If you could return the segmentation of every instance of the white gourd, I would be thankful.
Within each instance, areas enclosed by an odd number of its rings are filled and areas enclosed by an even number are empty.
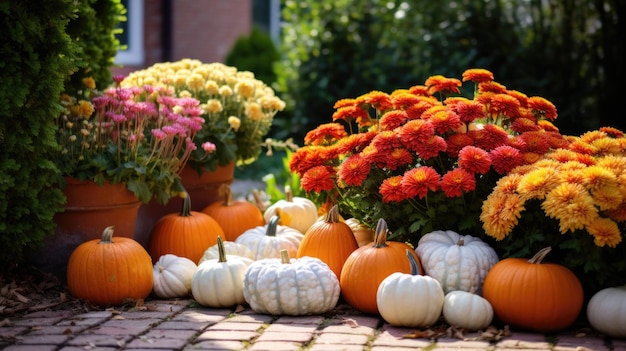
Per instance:
[[[306,233],[310,226],[318,220],[318,209],[314,202],[304,197],[294,197],[289,186],[285,187],[285,193],[286,199],[277,201],[268,207],[264,212],[264,217],[266,222],[270,222],[271,218],[277,215],[281,217],[281,225],[283,225],[296,229],[302,233]]]
[[[617,287],[611,287],[600,290],[594,294],[588,303],[587,308],[587,317],[590,324],[594,329],[602,333],[615,338],[626,338],[626,285]]]
[[[428,276],[419,275],[419,267],[414,257],[407,251],[407,256],[411,264],[411,274],[396,272],[383,279],[377,290],[377,306],[380,314],[386,322],[394,326],[409,327],[426,327],[435,323],[441,316],[444,300],[444,293],[438,281]]]
[[[197,267],[195,263],[189,259],[184,257],[180,257],[173,254],[166,254],[161,256],[157,262],[153,265],[153,291],[155,295],[161,298],[169,298],[184,297],[188,296],[191,289],[191,283],[192,277]]]
[[[490,303],[482,297],[471,292],[458,290],[449,292],[444,298],[443,313],[444,318],[448,324],[471,331],[481,330],[489,326],[493,319],[493,309]]]
[[[420,260],[425,273],[439,281],[445,293],[456,290],[473,291],[480,295],[482,291],[482,286],[487,273],[499,260],[495,250],[479,238],[468,235],[461,235],[453,231],[447,230],[445,231],[434,231],[423,236],[419,241],[415,250]]]
[[[245,301],[243,294],[243,281],[246,270],[253,262],[250,258],[232,255],[226,255],[223,247],[221,237],[217,238],[220,255],[219,259],[206,260],[199,265],[192,277],[192,296],[198,303],[204,306],[217,308],[230,307],[239,304],[243,304]]]
[[[290,259],[286,250],[281,250],[281,259],[271,258],[254,261],[245,273],[244,284],[244,297],[254,312],[275,315],[297,315],[320,314],[332,310],[336,305],[339,298],[340,290],[339,281],[328,265],[319,259],[307,256],[296,259]]]
[[[254,254],[254,260],[269,258],[279,258],[281,250],[286,249],[290,257],[296,257],[299,246],[305,235],[293,228],[286,226],[278,225],[279,217],[275,216],[264,226],[259,226],[248,230],[241,234],[234,242],[241,244],[249,248]]]
[[[232,255],[246,257],[254,260],[254,253],[246,246],[242,244],[231,241],[223,241],[224,250],[227,255]],[[217,244],[207,248],[200,260],[199,260],[198,264],[200,264],[204,261],[219,258],[219,248]]]

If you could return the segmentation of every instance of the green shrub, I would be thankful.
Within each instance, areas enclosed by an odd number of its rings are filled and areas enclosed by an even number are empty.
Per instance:
[[[273,66],[280,57],[275,45],[269,35],[260,29],[255,27],[248,36],[243,36],[237,39],[231,50],[227,55],[225,60],[225,64],[236,67],[241,71],[249,71],[254,73],[256,78],[271,86],[276,79],[276,75],[273,70]]]
[[[62,209],[65,197],[54,185],[60,174],[51,160],[59,148],[55,140],[56,118],[60,111],[59,96],[64,90],[72,91],[70,76],[80,80],[79,75],[91,75],[105,84],[110,78],[109,66],[115,53],[115,44],[110,40],[114,24],[113,19],[118,18],[123,9],[118,0],[24,0],[0,2],[0,51],[3,57],[0,63],[0,149],[0,230],[0,263],[5,270],[23,262],[25,249],[39,246],[45,237],[54,231],[53,215]],[[66,30],[71,27],[71,33]]]

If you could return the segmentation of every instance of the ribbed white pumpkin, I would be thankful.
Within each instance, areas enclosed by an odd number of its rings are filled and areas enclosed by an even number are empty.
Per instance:
[[[378,288],[376,297],[378,309],[380,314],[386,322],[394,326],[413,327],[426,327],[435,323],[441,316],[444,299],[444,293],[438,281],[428,276],[419,275],[419,267],[414,257],[407,251],[407,256],[411,264],[411,274],[397,272],[390,275],[381,282]]]
[[[594,329],[609,336],[617,338],[626,338],[626,286],[605,288],[595,293],[587,304],[587,317],[589,322]]]
[[[192,277],[192,294],[195,300],[201,305],[215,308],[228,307],[246,302],[243,295],[243,281],[246,270],[253,262],[250,258],[232,255],[226,255],[222,244],[221,237],[218,236],[217,240],[220,254],[218,259],[206,260],[199,265]]]
[[[465,329],[470,331],[474,331],[483,329],[490,325],[493,319],[493,309],[490,303],[482,297],[473,293],[459,290],[452,291],[445,295],[443,307],[443,314],[444,318],[448,324]]]
[[[189,259],[184,257],[180,257],[173,254],[165,254],[160,257],[153,267],[153,291],[155,295],[161,298],[167,298],[184,297],[188,296],[191,289],[191,285],[192,277],[197,267],[195,263]]]
[[[241,244],[249,248],[254,253],[254,260],[269,258],[280,258],[280,251],[284,249],[288,251],[289,257],[296,257],[299,246],[305,235],[296,229],[278,224],[279,220],[279,216],[275,216],[264,226],[259,226],[248,230],[241,234],[234,242]]]
[[[223,241],[223,245],[226,255],[233,255],[245,257],[252,259],[254,259],[254,253],[246,246],[242,244],[231,241]],[[198,263],[199,264],[206,260],[217,259],[219,258],[219,248],[217,244],[208,248],[200,259]]]
[[[306,233],[309,228],[318,218],[318,212],[316,204],[309,199],[302,197],[294,197],[289,186],[285,187],[285,193],[286,199],[277,201],[268,207],[264,212],[264,217],[266,222],[270,221],[272,217],[279,215],[281,218],[281,224],[296,229],[302,233]]]
[[[444,231],[434,231],[426,234],[419,240],[416,251],[425,273],[439,281],[445,293],[456,290],[471,291],[481,295],[482,285],[487,274],[493,265],[499,261],[497,254],[493,248],[479,238],[468,235],[461,235],[453,231],[448,230]]]
[[[277,315],[297,315],[320,314],[330,311],[336,306],[340,293],[339,280],[327,264],[317,258],[307,256],[296,259],[290,259],[286,250],[282,250],[280,259],[274,258],[258,260],[251,264],[245,274],[244,283],[244,296],[253,311],[259,313]]]

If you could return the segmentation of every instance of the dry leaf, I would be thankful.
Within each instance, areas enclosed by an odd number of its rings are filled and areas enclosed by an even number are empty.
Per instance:
[[[237,305],[234,312],[237,313],[239,313],[245,310],[245,307],[242,305]]]
[[[66,335],[73,334],[73,331],[69,328],[68,328],[64,330],[62,334]]]
[[[359,326],[357,321],[353,319],[345,318],[343,318],[343,323],[348,325],[353,328],[355,328]]]
[[[25,304],[30,302],[30,299],[29,299],[21,294],[16,291],[18,290],[13,290],[12,292],[14,296],[15,296],[18,301]]]

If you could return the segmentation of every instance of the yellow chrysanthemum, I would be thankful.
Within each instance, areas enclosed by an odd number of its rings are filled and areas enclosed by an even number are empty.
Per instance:
[[[598,217],[592,222],[588,224],[586,228],[589,233],[594,237],[594,242],[596,246],[601,247],[606,245],[613,248],[617,246],[621,241],[621,236],[620,231],[616,223],[610,219],[606,218]]]
[[[231,116],[229,117],[228,118],[228,122],[231,128],[235,131],[237,131],[239,128],[241,124],[241,120],[237,117],[235,116]]]
[[[609,155],[602,157],[597,160],[596,166],[604,168],[609,170],[617,176],[624,174],[626,170],[626,157],[614,155]]]
[[[220,96],[225,97],[229,97],[233,95],[234,93],[231,87],[226,85],[220,86],[218,92]]]
[[[515,173],[512,173],[503,177],[496,182],[496,186],[494,187],[493,192],[497,192],[505,194],[513,194],[517,192],[517,188],[519,183],[523,176]]]
[[[559,172],[558,173],[559,182],[562,182],[574,184],[584,185],[585,179],[583,175],[580,171],[581,170],[563,170]]]
[[[581,171],[585,180],[585,186],[590,190],[594,190],[603,187],[611,186],[613,187],[617,186],[617,177],[608,169],[596,166],[589,166]]]
[[[606,155],[618,153],[621,151],[620,143],[615,139],[608,137],[604,137],[593,141],[591,144],[596,148],[597,154]]]
[[[603,186],[605,187],[600,187],[591,191],[591,193],[596,205],[602,210],[608,210],[617,208],[621,204],[623,199],[622,194],[619,188],[614,186]]]
[[[217,82],[213,80],[208,80],[210,81],[207,81],[204,87],[205,91],[210,95],[214,95],[218,94],[220,88]]]
[[[253,96],[254,96],[255,87],[254,86],[251,81],[247,81],[246,80],[238,82],[235,86],[235,91],[240,95],[245,98],[249,98]]]
[[[264,117],[264,115],[260,105],[258,103],[252,102],[254,103],[247,103],[245,109],[245,113],[251,120],[256,121],[262,120]]]
[[[204,85],[204,80],[203,76],[197,73],[191,73],[186,79],[186,84],[189,89],[196,91],[198,91],[202,89]]]
[[[504,239],[513,229],[518,223],[522,211],[525,209],[523,200],[516,194],[506,194],[499,192],[494,192],[483,202],[480,218],[483,224],[483,228],[488,235],[498,240]]]
[[[205,110],[209,113],[218,113],[222,111],[223,109],[222,105],[220,101],[215,99],[209,99],[206,104]]]
[[[578,184],[562,183],[547,194],[541,206],[547,216],[559,220],[560,229],[561,233],[581,229],[598,216],[598,211],[594,204],[593,198],[589,194],[583,186]]]
[[[546,194],[554,188],[558,182],[558,179],[556,170],[551,168],[540,168],[531,171],[525,175],[518,185],[517,190],[521,197],[525,200],[533,198],[541,199],[545,198]]]

